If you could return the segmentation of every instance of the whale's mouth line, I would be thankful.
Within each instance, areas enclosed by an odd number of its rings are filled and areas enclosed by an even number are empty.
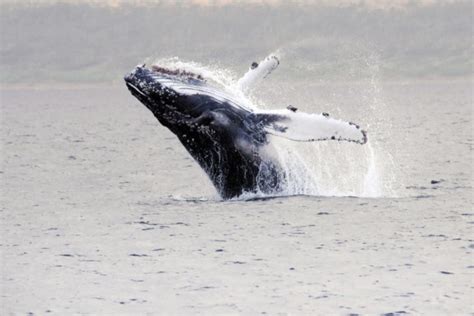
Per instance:
[[[142,96],[147,98],[147,95],[141,91],[140,90],[139,88],[132,84],[128,82],[126,82],[127,87],[137,93],[141,95]]]

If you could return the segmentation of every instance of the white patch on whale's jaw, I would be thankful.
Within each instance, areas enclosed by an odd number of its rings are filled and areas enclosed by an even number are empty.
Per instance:
[[[146,98],[148,98],[148,96],[139,89],[139,88],[132,84],[128,82],[125,84],[130,88],[131,88],[137,93]]]

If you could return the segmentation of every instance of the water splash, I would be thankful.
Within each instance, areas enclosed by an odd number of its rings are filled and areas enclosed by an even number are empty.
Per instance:
[[[166,58],[154,60],[151,64],[156,64],[166,68],[174,70],[179,70],[178,69],[194,73],[200,75],[208,80],[212,84],[218,84],[226,89],[230,89],[234,90],[236,85],[237,77],[234,73],[227,69],[221,67],[215,66],[207,66],[196,62],[190,61],[182,61],[177,57],[170,58]]]
[[[364,181],[363,187],[362,196],[367,197],[378,197],[382,196],[382,192],[380,182],[380,172],[378,168],[375,151],[370,141],[367,145],[368,157],[369,157],[368,162],[368,166],[366,175]]]
[[[364,181],[362,196],[369,197],[378,197],[382,195],[382,192],[380,183],[381,171],[378,164],[375,150],[373,144],[377,143],[377,139],[375,139],[367,144],[367,148],[368,166]],[[379,65],[379,59],[377,54],[373,54],[367,59],[366,63],[370,72],[370,77],[369,94],[372,98],[371,103],[369,100],[370,117],[377,117],[378,107],[384,105],[379,99],[380,92],[378,83]],[[373,128],[380,128],[379,123],[377,120]]]
[[[366,175],[364,181],[364,189],[361,196],[370,197],[390,196],[392,197],[397,195],[393,186],[395,179],[395,166],[392,154],[383,147],[376,136],[372,141],[368,143],[366,148],[368,161],[368,166]],[[380,87],[379,68],[380,62],[378,54],[374,53],[367,58],[366,63],[370,73],[370,78],[368,94],[369,116],[372,121],[368,126],[376,131],[384,129],[388,135],[391,135],[392,124],[390,120],[383,120],[387,114],[387,106],[381,97],[382,93]],[[384,159],[384,166],[380,165],[379,157]],[[382,184],[382,178],[386,180]]]

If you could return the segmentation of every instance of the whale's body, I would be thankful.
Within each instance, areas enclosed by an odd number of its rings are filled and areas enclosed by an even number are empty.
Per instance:
[[[277,111],[258,111],[243,104],[231,94],[207,84],[203,77],[181,70],[171,70],[155,66],[149,69],[138,65],[125,79],[129,91],[151,111],[161,124],[173,132],[191,155],[207,173],[221,197],[227,199],[239,196],[245,192],[279,193],[284,187],[285,177],[278,161],[265,152],[271,134],[299,141],[308,141],[330,139],[344,140],[365,143],[366,139],[365,133],[356,124],[331,119],[324,115],[318,115],[295,112],[294,108]],[[261,79],[277,66],[271,67],[267,63],[279,61],[273,57],[261,63],[260,69],[254,67],[237,83],[248,90],[254,80]],[[311,129],[311,125],[319,123],[320,127]],[[265,65],[268,70],[261,71]],[[256,74],[257,69],[261,74]]]

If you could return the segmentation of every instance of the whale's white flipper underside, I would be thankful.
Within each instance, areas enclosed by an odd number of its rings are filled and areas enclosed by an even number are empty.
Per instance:
[[[259,63],[253,62],[249,70],[245,73],[243,77],[238,80],[237,85],[240,90],[244,93],[246,93],[254,86],[260,81],[270,74],[274,70],[278,67],[279,63],[278,58],[274,55],[270,55],[263,60]]]
[[[259,110],[256,114],[263,125],[266,132],[273,135],[295,141],[308,142],[316,141],[333,140],[353,142],[364,145],[367,141],[367,135],[366,131],[362,130],[357,124],[332,118],[327,113],[317,114],[310,114],[298,111],[296,107],[290,106],[283,110]],[[280,62],[275,55],[270,55],[258,64],[254,62],[247,73],[237,82],[237,87],[244,93],[246,93],[278,67]]]
[[[367,137],[366,132],[361,129],[357,124],[341,120],[330,118],[327,113],[319,114],[312,114],[286,109],[284,110],[272,110],[259,112],[257,115],[261,117],[261,121],[263,122],[265,131],[270,134],[291,140],[305,142],[331,140],[346,141],[364,144],[367,142]]]

